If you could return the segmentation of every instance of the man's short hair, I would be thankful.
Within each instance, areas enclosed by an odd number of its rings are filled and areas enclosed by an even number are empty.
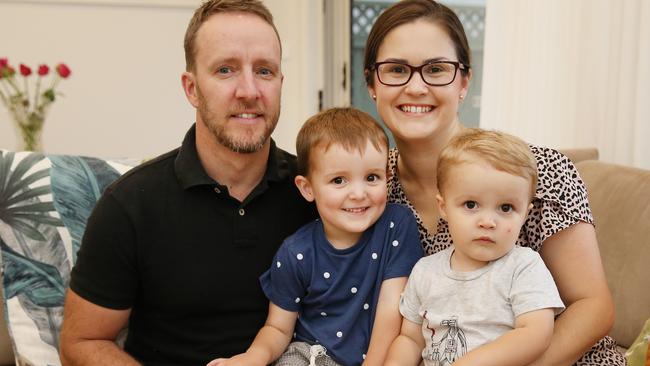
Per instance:
[[[358,109],[349,107],[345,108],[332,108],[321,112],[308,119],[299,131],[296,142],[296,147],[298,166],[298,174],[306,176],[310,170],[310,160],[311,154],[316,147],[322,147],[325,151],[333,144],[338,144],[348,151],[358,151],[362,154],[370,142],[377,151],[388,151],[388,139],[385,132],[372,116]]]
[[[195,41],[197,33],[203,23],[214,14],[223,13],[239,12],[252,14],[260,17],[272,27],[278,39],[281,48],[281,43],[279,34],[274,24],[272,14],[264,4],[259,0],[208,0],[203,3],[195,12],[188,25],[184,40],[184,44],[186,64],[186,71],[195,71],[195,66],[196,48]]]
[[[440,193],[447,184],[454,184],[448,181],[448,174],[451,169],[462,163],[481,161],[486,162],[496,169],[529,180],[531,185],[530,190],[530,198],[534,197],[537,185],[538,176],[537,163],[528,145],[522,140],[512,135],[496,131],[490,131],[477,128],[468,128],[452,139],[441,152],[438,160],[437,171],[437,183]]]

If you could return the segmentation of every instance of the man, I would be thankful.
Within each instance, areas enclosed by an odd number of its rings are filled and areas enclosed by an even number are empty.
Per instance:
[[[269,11],[257,0],[210,0],[197,9],[188,27],[185,39],[187,70],[182,76],[182,84],[188,100],[196,109],[196,123],[188,132],[180,148],[163,155],[125,174],[104,193],[90,218],[67,294],[60,348],[64,365],[201,365],[216,357],[228,357],[246,350],[266,317],[268,304],[257,279],[269,265],[276,250],[284,238],[315,216],[315,210],[303,201],[293,183],[296,166],[294,157],[276,147],[270,136],[279,118],[282,80],[280,41]],[[114,343],[119,331],[128,324],[129,330],[123,351]]]

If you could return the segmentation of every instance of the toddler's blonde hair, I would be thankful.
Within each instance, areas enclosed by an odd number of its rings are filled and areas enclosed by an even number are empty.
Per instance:
[[[480,160],[486,162],[494,168],[501,171],[524,178],[530,181],[530,197],[531,201],[536,191],[538,176],[537,163],[528,145],[522,140],[512,135],[497,131],[492,131],[476,128],[467,128],[448,143],[439,156],[437,168],[437,181],[438,189],[442,193],[447,184],[454,184],[448,181],[448,172],[458,164]]]

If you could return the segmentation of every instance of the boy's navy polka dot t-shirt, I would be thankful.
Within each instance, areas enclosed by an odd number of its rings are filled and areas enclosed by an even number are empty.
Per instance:
[[[410,210],[405,206],[389,203],[379,220],[365,232],[353,247],[343,250],[336,249],[326,239],[321,220],[316,220],[304,226],[286,240],[278,251],[269,270],[262,275],[260,279],[264,291],[269,300],[283,309],[300,313],[295,328],[294,340],[323,345],[327,350],[327,354],[339,363],[346,365],[360,365],[363,361],[368,348],[381,284],[385,280],[398,277],[407,277],[415,264],[423,255],[416,222]]]

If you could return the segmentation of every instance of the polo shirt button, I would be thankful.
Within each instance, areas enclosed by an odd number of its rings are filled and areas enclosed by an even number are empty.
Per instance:
[[[215,186],[214,188],[214,192],[218,194],[222,193],[221,192],[221,190],[217,187]]]
[[[244,216],[245,214],[245,210],[242,208],[239,209],[239,214],[240,216]]]

